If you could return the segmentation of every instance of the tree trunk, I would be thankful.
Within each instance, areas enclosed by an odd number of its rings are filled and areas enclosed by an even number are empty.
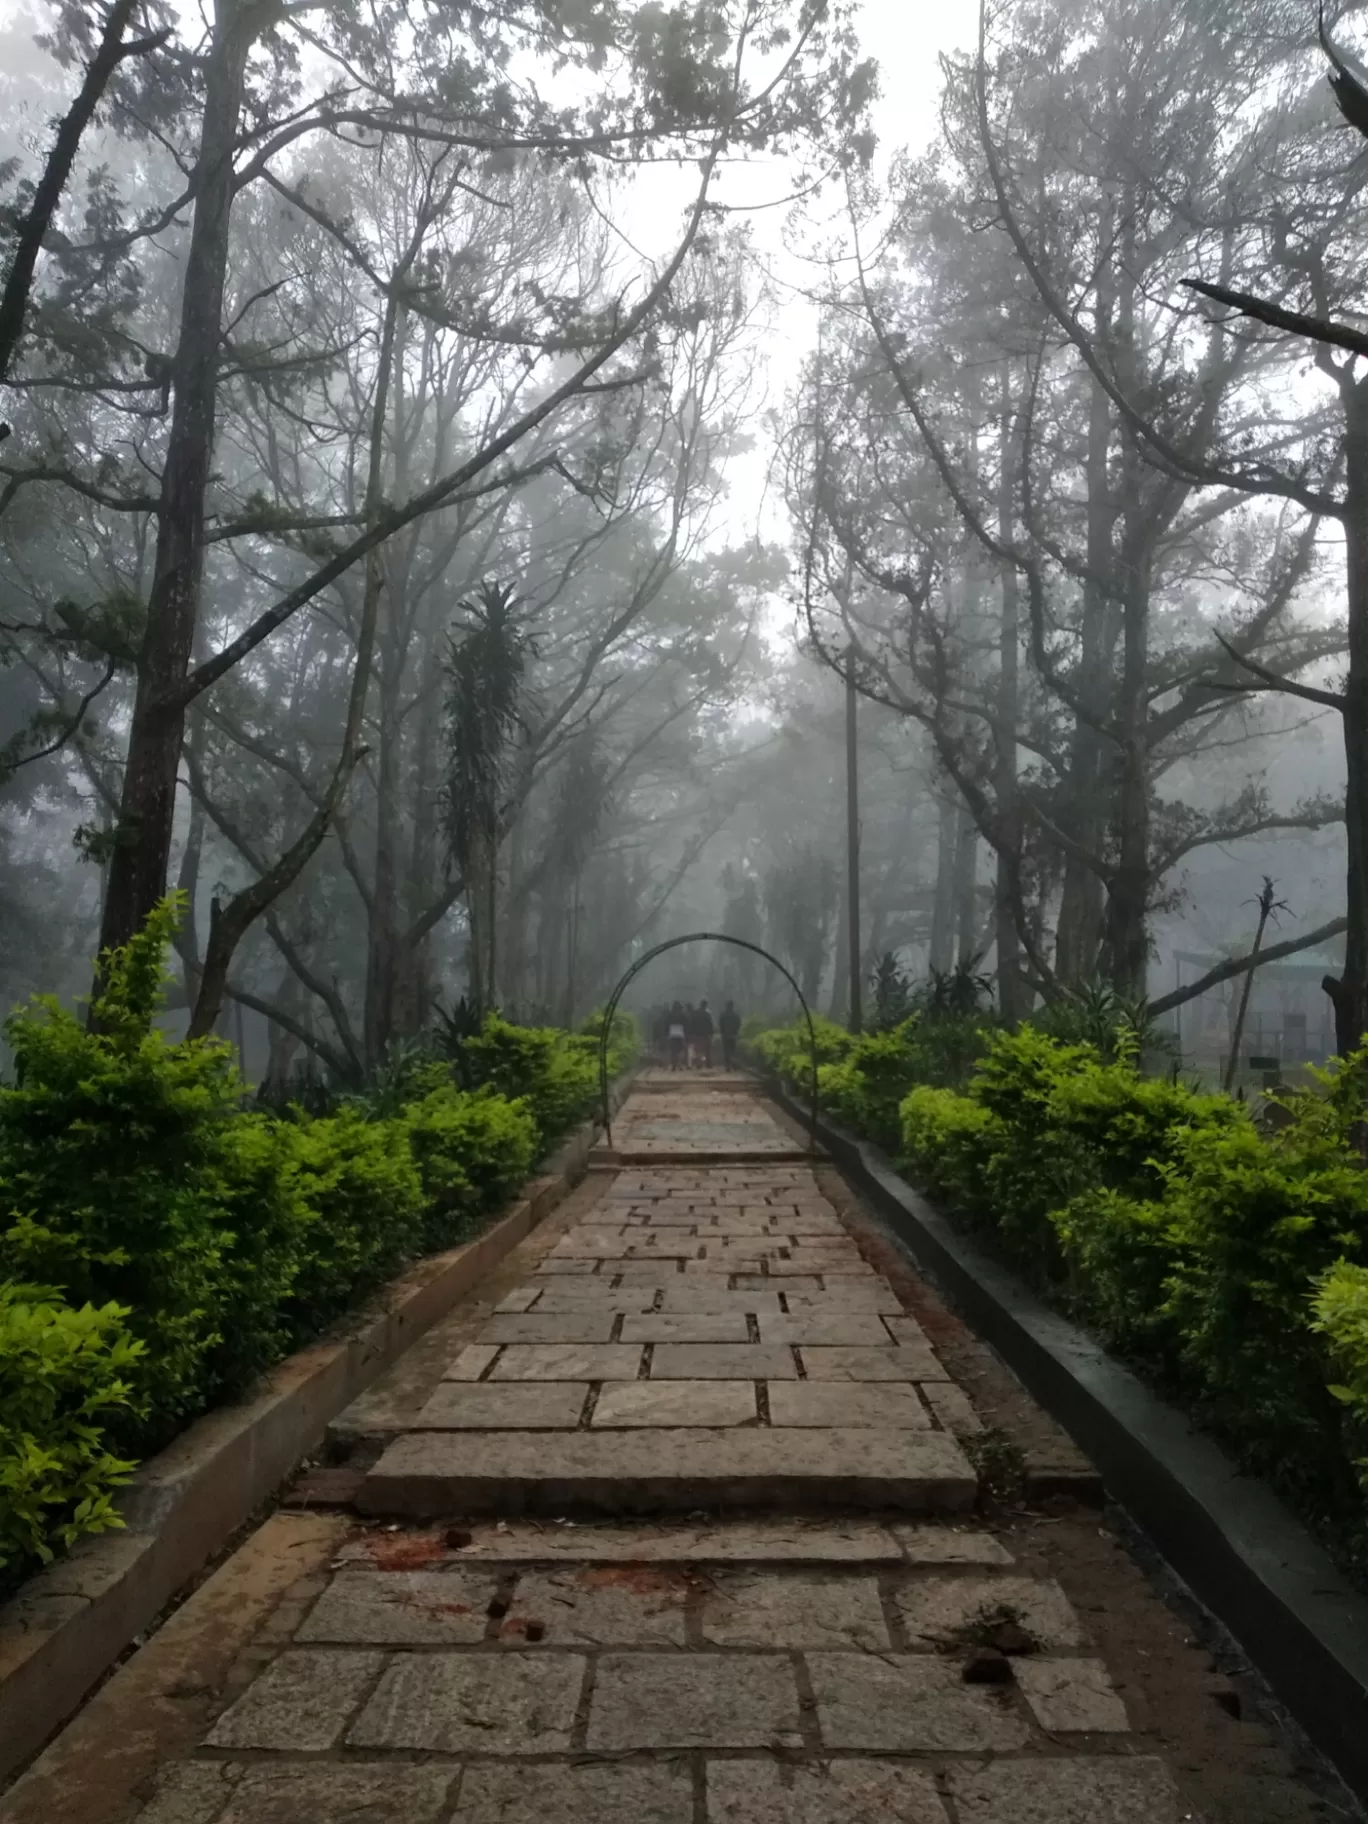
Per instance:
[[[846,912],[849,984],[849,1031],[858,1035],[862,1030],[862,971],[860,893],[860,818],[859,811],[857,690],[852,656],[849,662],[845,682],[846,716],[847,854]],[[837,973],[846,957],[838,950]]]
[[[955,844],[953,903],[955,961],[961,965],[970,962],[976,954],[979,940],[977,908],[977,875],[979,834],[975,820],[967,806],[960,806]]]
[[[931,972],[948,972],[954,959],[955,871],[958,808],[947,787],[938,801],[937,864],[928,959],[928,967]]]
[[[1344,526],[1346,539],[1348,658],[1342,715],[1346,763],[1345,816],[1347,847],[1346,910],[1347,922],[1344,970],[1338,978],[1327,975],[1322,983],[1334,1007],[1337,1052],[1343,1057],[1359,1047],[1368,1028],[1368,379],[1357,381],[1346,375],[1340,387],[1346,411],[1346,481]]]
[[[1017,741],[1019,706],[1019,581],[1015,566],[1005,565],[1001,577],[1001,611],[999,633],[999,678],[996,707],[994,788],[1003,842],[1014,857],[1020,854],[1022,830],[1017,773]],[[1026,1013],[1029,1004],[1021,969],[1022,946],[1015,915],[1011,885],[1012,867],[999,848],[996,853],[994,904],[994,931],[999,1009],[1006,1020],[1014,1022]],[[1001,391],[998,535],[1004,546],[1013,543],[1015,478],[1010,363],[1003,362]]]
[[[116,840],[104,902],[100,951],[127,944],[165,894],[186,710],[163,705],[186,677],[194,642],[203,565],[204,505],[214,446],[217,373],[234,187],[233,154],[242,100],[246,60],[264,13],[240,0],[218,0],[213,46],[206,65],[204,110],[195,176],[194,219],[186,262],[178,345],[172,372],[174,401],[158,510],[158,542],[127,751]]]

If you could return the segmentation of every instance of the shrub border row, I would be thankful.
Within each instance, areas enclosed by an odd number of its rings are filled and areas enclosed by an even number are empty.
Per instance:
[[[308,1346],[276,1365],[249,1401],[209,1412],[139,1468],[119,1503],[128,1529],[83,1540],[67,1557],[32,1576],[0,1611],[0,1784],[24,1767],[127,1649],[323,1439],[327,1425],[528,1236],[583,1178],[600,1123],[596,1115],[576,1130],[547,1163],[545,1173],[526,1182],[505,1214],[475,1240],[410,1266],[340,1337]],[[620,1107],[635,1075],[634,1066],[612,1087],[612,1107]]]
[[[1359,1796],[1368,1799],[1368,1602],[1349,1585],[1320,1546],[1265,1484],[1240,1472],[1220,1448],[1075,1326],[1043,1304],[1011,1271],[958,1231],[897,1173],[880,1150],[822,1116],[818,1135],[834,1163],[876,1205],[897,1239],[1096,1463],[1112,1496],[1132,1515],[1187,1584],[1237,1639],[1295,1719]],[[806,1118],[782,1081],[763,1070],[767,1089],[792,1120]]]

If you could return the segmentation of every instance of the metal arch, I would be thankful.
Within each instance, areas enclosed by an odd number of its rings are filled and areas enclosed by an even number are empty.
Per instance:
[[[701,932],[669,939],[655,946],[632,964],[619,981],[608,1001],[600,1036],[599,1053],[600,1090],[606,1144],[612,1146],[608,1072],[608,1051],[613,1022],[620,999],[637,975],[658,956],[681,945],[702,941],[720,942],[745,949],[760,956],[779,970],[797,995],[808,1029],[811,1068],[811,1095],[809,1115],[810,1144],[814,1152],[818,1151],[817,1128],[819,1110],[817,1041],[811,1010],[796,979],[779,959],[759,945],[732,935],[713,932]]]

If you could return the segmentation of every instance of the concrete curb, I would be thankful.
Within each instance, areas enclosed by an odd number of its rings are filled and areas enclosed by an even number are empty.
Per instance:
[[[1368,1795],[1368,1602],[1349,1585],[1314,1539],[1264,1483],[1242,1474],[1220,1448],[1073,1325],[1040,1302],[1012,1272],[955,1229],[897,1174],[878,1150],[823,1118],[818,1131],[833,1163],[869,1197],[899,1241],[1049,1412],[1062,1423],[1100,1469],[1111,1495],[1132,1515],[1187,1584],[1233,1634],[1290,1713],[1360,1798]],[[764,1076],[765,1087],[791,1120],[806,1118],[778,1081]]]
[[[0,1783],[25,1765],[180,1589],[201,1570],[319,1443],[331,1421],[537,1227],[583,1178],[599,1124],[591,1119],[550,1157],[542,1174],[525,1184],[512,1207],[476,1240],[411,1266],[383,1295],[383,1309],[363,1313],[343,1336],[310,1346],[289,1357],[265,1376],[251,1400],[206,1414],[139,1469],[120,1502],[128,1530],[83,1540],[66,1558],[33,1576],[0,1611]],[[628,1072],[609,1092],[615,1109],[625,1100],[635,1072]]]

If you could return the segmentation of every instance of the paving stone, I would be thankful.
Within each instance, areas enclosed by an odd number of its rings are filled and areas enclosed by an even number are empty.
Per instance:
[[[701,1283],[691,1283],[685,1275],[678,1286],[670,1285],[664,1291],[660,1308],[667,1313],[726,1313],[779,1314],[778,1293],[770,1291],[738,1291],[709,1287]]]
[[[877,1761],[852,1759],[807,1765],[771,1760],[709,1761],[706,1774],[708,1824],[946,1824],[947,1815],[929,1771]]]
[[[443,1379],[457,1381],[477,1381],[499,1354],[499,1345],[492,1343],[467,1346],[443,1371]]]
[[[686,1271],[690,1263],[670,1260],[649,1263],[627,1262],[613,1263],[612,1279],[618,1288],[629,1286],[634,1289],[641,1286],[663,1287],[675,1282],[678,1278],[681,1265]]]
[[[915,1387],[900,1383],[823,1382],[810,1380],[772,1386],[769,1397],[771,1425],[780,1426],[913,1430],[929,1430],[931,1422]]]
[[[902,1565],[905,1554],[890,1530],[873,1522],[808,1519],[756,1520],[702,1526],[679,1521],[625,1525],[563,1522],[560,1526],[513,1520],[494,1526],[477,1522],[471,1526],[471,1544],[450,1555],[462,1562],[522,1562],[567,1560],[620,1565],[755,1562],[851,1563],[861,1565]],[[344,1546],[342,1555],[364,1553],[364,1547]]]
[[[902,1614],[909,1638],[939,1644],[970,1639],[986,1618],[1005,1614],[1016,1620],[1042,1649],[1073,1648],[1083,1643],[1079,1621],[1061,1587],[1053,1580],[1010,1575],[989,1577],[929,1577],[908,1583],[895,1592],[895,1601]]]
[[[869,1654],[810,1652],[807,1658],[822,1739],[827,1746],[888,1752],[1007,1752],[1025,1745],[1030,1733],[1006,1696],[995,1688],[963,1684],[957,1662],[925,1655],[907,1654],[875,1656]]]
[[[616,1344],[581,1345],[569,1344],[522,1344],[506,1346],[491,1377],[491,1383],[547,1381],[565,1382],[576,1381],[634,1380],[639,1372],[643,1354],[641,1347]]]
[[[435,1519],[449,1514],[590,1513],[602,1515],[684,1512],[716,1506],[797,1513],[891,1509],[909,1513],[960,1512],[974,1504],[978,1482],[961,1449],[948,1432],[844,1431],[751,1427],[672,1430],[666,1450],[651,1430],[584,1430],[537,1433],[425,1432],[406,1434],[391,1442],[356,1494],[358,1509],[390,1518]]]
[[[768,1276],[749,1273],[738,1273],[736,1281],[738,1288],[753,1291],[767,1291],[782,1292],[789,1296],[799,1293],[821,1294],[822,1282],[818,1277],[787,1278],[775,1285]]]
[[[926,1396],[942,1427],[958,1435],[972,1435],[984,1431],[983,1423],[966,1394],[951,1382],[927,1385]]]
[[[750,1380],[654,1380],[604,1385],[592,1418],[593,1427],[703,1427],[743,1425],[757,1420],[755,1389]]]
[[[1125,1706],[1111,1682],[1104,1663],[1100,1659],[1082,1658],[1059,1659],[1024,1657],[1017,1660],[1015,1668],[1018,1683],[1042,1728],[1052,1732],[1126,1732],[1129,1727]]]
[[[610,1309],[599,1312],[582,1310],[540,1315],[496,1315],[481,1329],[481,1340],[492,1344],[535,1343],[607,1343],[612,1333],[615,1315]]]
[[[456,1774],[451,1767],[398,1765],[389,1762],[379,1764],[251,1766],[243,1772],[221,1824],[335,1824],[425,1824],[445,1814],[448,1796]]]
[[[517,1314],[526,1312],[541,1295],[542,1289],[541,1285],[530,1285],[515,1289],[502,1299],[494,1308],[497,1314]]]
[[[951,1768],[949,1780],[960,1824],[1181,1824],[1197,1815],[1181,1799],[1168,1768],[1157,1757],[1112,1757],[1043,1759]]]
[[[940,1378],[945,1372],[929,1353],[890,1345],[865,1347],[809,1346],[800,1351],[807,1380],[817,1382],[845,1382],[920,1381],[929,1378]]]
[[[568,1429],[578,1425],[588,1390],[587,1383],[497,1384],[493,1382],[471,1383],[448,1381],[442,1383],[413,1420],[415,1428],[430,1427],[443,1430]]]
[[[888,1337],[877,1314],[855,1312],[822,1313],[809,1311],[789,1315],[771,1311],[762,1311],[758,1314],[761,1342],[793,1345],[881,1346],[887,1344]]]
[[[730,1647],[859,1648],[869,1651],[888,1650],[890,1641],[875,1578],[783,1572],[725,1573],[713,1579],[703,1596],[701,1624],[704,1638],[717,1645]]]
[[[453,1824],[693,1824],[693,1772],[683,1758],[660,1763],[585,1764],[471,1765],[463,1776]]]
[[[994,1565],[1006,1565],[1013,1562],[1010,1552],[993,1535],[941,1526],[895,1524],[891,1530],[912,1563],[964,1563]]]
[[[548,1256],[539,1263],[535,1270],[534,1279],[571,1276],[591,1276],[597,1271],[597,1263],[591,1259],[563,1258]]]
[[[786,1285],[784,1289],[791,1313],[809,1310],[824,1312],[869,1312],[891,1315],[902,1313],[901,1302],[884,1281],[876,1276],[872,1280],[845,1279],[835,1280],[820,1291],[793,1291]]]
[[[929,1349],[931,1346],[929,1337],[918,1321],[908,1315],[888,1315],[885,1320],[888,1330],[896,1342],[910,1346],[914,1345]]]
[[[779,1346],[743,1342],[732,1344],[665,1343],[657,1345],[652,1354],[651,1381],[669,1379],[796,1379],[797,1371],[792,1351]]]
[[[750,1335],[744,1311],[713,1313],[656,1313],[626,1316],[623,1321],[621,1336],[623,1343],[724,1343],[746,1344]]]
[[[650,1305],[650,1293],[634,1287],[615,1290],[612,1285],[612,1274],[601,1274],[589,1278],[567,1278],[544,1282],[535,1309],[539,1315],[645,1308]]]
[[[801,1747],[798,1691],[788,1657],[760,1654],[693,1654],[678,1656],[641,1653],[629,1655],[605,1655],[599,1660],[588,1726],[587,1747],[590,1752],[656,1748],[691,1748]]]
[[[350,1746],[392,1749],[421,1749],[452,1753],[542,1753],[567,1751],[586,1664],[581,1654],[540,1654],[522,1650],[505,1654],[406,1654],[390,1662],[377,1689],[346,1737]]]
[[[493,1573],[473,1570],[389,1572],[357,1569],[338,1573],[319,1598],[295,1636],[297,1642],[387,1646],[468,1644],[482,1640],[487,1623],[487,1606],[497,1587]]]
[[[232,1749],[321,1750],[331,1747],[338,1739],[350,1714],[379,1672],[385,1655],[370,1651],[288,1651],[275,1659],[218,1721],[205,1738],[207,1745]]]
[[[216,1824],[243,1769],[231,1763],[177,1763],[160,1770],[151,1800],[137,1815],[137,1824]]]
[[[519,1577],[510,1611],[500,1630],[500,1639],[526,1644],[527,1623],[541,1623],[544,1643],[551,1646],[683,1646],[685,1642],[685,1605],[693,1583],[686,1572],[630,1563],[622,1565],[578,1567],[549,1571],[527,1571]]]

